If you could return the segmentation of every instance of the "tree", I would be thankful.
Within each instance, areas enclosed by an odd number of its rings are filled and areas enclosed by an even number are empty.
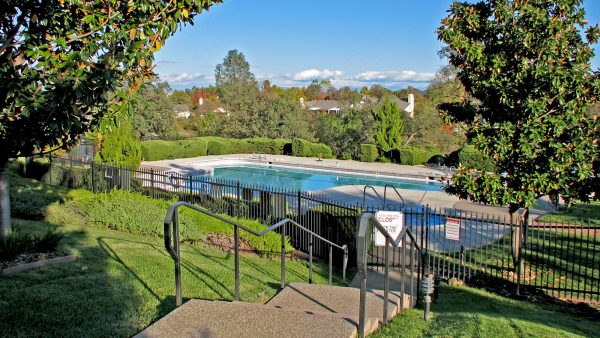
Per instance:
[[[98,163],[104,163],[115,166],[137,169],[141,161],[142,156],[141,149],[141,145],[137,136],[129,121],[113,127],[102,135],[101,145],[101,149],[95,159]]]
[[[178,94],[180,95],[172,94],[170,98],[167,94],[169,87],[167,83],[149,83],[142,85],[140,89],[136,92],[131,100],[133,109],[132,126],[137,136],[141,138],[154,134],[164,138],[165,137],[175,136],[177,132],[175,127],[174,102],[178,102],[181,99],[185,99],[186,95]],[[173,100],[172,95],[176,95],[177,100]],[[182,103],[189,104],[191,100]],[[179,93],[186,93],[177,91]]]
[[[377,126],[377,130],[374,136],[374,138],[379,148],[383,152],[387,152],[399,148],[402,144],[402,136],[404,128],[404,125],[402,121],[401,111],[397,105],[389,100],[384,100],[383,104],[374,112],[374,118]]]
[[[27,156],[57,148],[67,148],[77,141],[78,136],[97,126],[103,116],[121,106],[128,93],[118,88],[136,88],[152,74],[153,53],[163,45],[166,39],[178,29],[180,23],[192,23],[195,15],[222,0],[174,0],[169,2],[144,0],[124,2],[116,1],[59,1],[45,2],[25,0],[4,2],[1,9],[0,26],[0,143],[3,149],[0,155],[0,206],[2,213],[0,237],[6,237],[10,232],[10,208],[8,200],[8,176],[6,168],[9,158]],[[116,91],[118,95],[108,95]]]
[[[582,189],[582,184],[597,176],[593,169],[593,161],[598,151],[596,135],[599,125],[597,119],[585,112],[589,104],[597,101],[600,87],[598,74],[591,71],[590,61],[594,54],[591,45],[596,42],[599,35],[599,26],[585,28],[586,23],[581,0],[548,0],[530,1],[488,0],[473,4],[454,2],[438,31],[439,38],[449,46],[449,63],[458,69],[457,75],[467,91],[475,100],[443,105],[449,122],[463,122],[467,127],[467,136],[477,149],[494,160],[499,173],[459,168],[447,190],[451,193],[480,202],[507,206],[512,214],[519,208],[530,208],[539,196],[551,194],[560,194],[568,198],[589,199],[590,189]]]
[[[373,142],[373,136],[375,129],[375,122],[373,118],[373,114],[367,109],[349,109],[341,116],[333,114],[326,114],[318,118],[316,122],[316,135],[319,141],[328,145],[336,156],[343,159],[351,159],[357,155],[360,144]]]
[[[223,63],[217,65],[215,69],[215,75],[216,85],[219,87],[223,85],[241,82],[254,82],[254,75],[251,73],[249,64],[246,60],[244,54],[235,50],[230,50],[225,58],[224,57]]]

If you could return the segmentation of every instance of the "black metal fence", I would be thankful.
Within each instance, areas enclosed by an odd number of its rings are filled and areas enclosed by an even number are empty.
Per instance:
[[[403,214],[403,222],[415,236],[419,246],[424,249],[424,271],[450,278],[469,280],[476,276],[497,283],[512,283],[515,288],[540,290],[555,297],[600,301],[600,230],[583,222],[566,224],[560,223],[532,223],[528,225],[521,221],[512,224],[508,218],[487,216],[450,209],[435,209],[424,206],[410,208],[398,208]],[[215,212],[241,218],[254,219],[266,224],[272,224],[284,218],[290,218],[334,243],[348,245],[350,254],[349,266],[355,265],[357,216],[366,211],[377,212],[359,205],[349,205],[304,192],[253,185],[243,185],[238,182],[218,180],[208,176],[181,173],[154,168],[127,169],[70,159],[54,159],[46,178],[48,183],[88,189],[97,192],[113,189],[122,189],[136,191],[154,198],[185,201],[196,204]],[[315,257],[328,258],[328,246],[314,241],[307,233],[292,230],[288,232],[291,243],[298,251],[308,252],[311,248]],[[383,265],[383,249],[375,245],[373,238],[369,252],[369,264],[374,270]],[[396,247],[391,256],[392,266],[400,269],[404,250]],[[341,257],[334,257],[335,262],[342,261]]]
[[[355,236],[356,218],[360,211],[357,205],[347,205],[305,192],[251,185],[244,185],[239,182],[215,179],[210,176],[187,173],[182,173],[156,168],[148,168],[128,169],[65,158],[56,158],[51,161],[50,169],[45,177],[46,182],[55,185],[63,185],[73,188],[83,188],[97,193],[115,189],[120,189],[138,192],[153,198],[183,201],[199,205],[211,211],[233,217],[257,220],[269,226],[285,218],[290,218],[317,234],[339,245],[349,245],[349,264],[354,266],[355,256]],[[328,259],[329,247],[326,243],[314,240],[314,236],[293,227],[286,232],[294,249],[307,253],[312,250],[314,257]],[[334,259],[336,263],[342,262],[342,252],[334,252]]]
[[[448,209],[435,209],[424,207],[403,210],[405,226],[409,227],[416,236],[418,243],[424,250],[424,272],[440,275],[448,279],[471,280],[474,276],[492,283],[512,284],[512,291],[527,289],[540,291],[558,298],[596,301],[600,301],[600,229],[586,222],[571,223],[545,222],[526,222],[518,217],[512,225],[509,217],[496,217]],[[370,252],[372,266],[379,270],[383,263],[383,248],[375,246],[373,242]],[[400,267],[401,249],[395,249],[392,256],[393,266]]]

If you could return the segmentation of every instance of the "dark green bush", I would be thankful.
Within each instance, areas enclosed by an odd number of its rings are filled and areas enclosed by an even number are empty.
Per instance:
[[[303,139],[297,138],[292,140],[292,155],[300,157],[314,157],[329,158],[333,158],[333,154],[331,148],[324,144],[320,143],[313,143]]]
[[[440,166],[444,164],[445,162],[445,157],[439,154],[435,154],[437,155],[434,155],[429,159],[427,163],[436,165]]]
[[[284,155],[284,150],[289,141],[282,139],[255,138],[251,138],[249,139],[245,139],[248,143],[253,144],[255,148],[257,153],[265,154],[280,155]]]
[[[458,153],[458,158],[459,164],[468,169],[478,169],[487,172],[492,172],[496,170],[495,165],[492,159],[478,151],[473,145],[465,145]]]
[[[42,219],[46,216],[47,207],[54,202],[62,202],[66,197],[67,192],[64,188],[47,185],[32,179],[22,178],[13,174],[10,178],[10,199],[11,213],[12,217],[36,220]]]
[[[91,198],[77,200],[73,202],[78,209],[85,217],[88,225],[133,233],[162,237],[164,232],[163,223],[166,208],[175,200],[168,201],[149,198],[138,193],[119,190],[114,190],[108,193],[96,194]],[[184,208],[181,212],[179,219],[180,223],[180,241],[187,241],[203,240],[208,233],[222,233],[228,235],[233,235],[233,227],[219,220]],[[250,242],[258,250],[264,252],[276,252],[280,247],[280,237],[273,232],[262,237],[257,237],[242,231],[239,235]],[[235,207],[235,202],[224,199],[212,200],[210,207],[224,213]],[[250,228],[257,230],[263,230],[266,226],[254,220],[233,219]]]
[[[55,226],[48,229],[45,234],[39,235],[33,235],[32,251],[42,253],[51,252],[55,252],[60,242],[65,236],[61,231],[58,231],[56,226]]]
[[[360,160],[363,162],[373,162],[377,160],[378,156],[378,150],[376,146],[377,145],[369,144],[361,144],[360,147]]]
[[[44,234],[38,235],[33,235],[22,232],[19,227],[14,227],[10,235],[6,238],[0,238],[0,261],[9,261],[21,254],[29,252],[34,253],[40,253],[55,252],[60,242],[65,237],[62,232],[58,231],[56,227],[49,228]]]
[[[144,141],[141,143],[143,158],[147,161],[151,161],[167,159],[186,158],[204,156],[207,154],[207,141],[202,138],[192,138],[190,139],[175,141]]]
[[[419,147],[403,147],[391,152],[394,154],[393,158],[400,163],[406,165],[420,165],[425,164],[436,154],[435,150],[421,148]]]
[[[229,139],[217,137],[206,137],[207,143],[207,155],[224,155],[233,153],[236,150],[233,142]]]
[[[18,227],[14,227],[11,233],[8,237],[4,238],[0,238],[0,261],[9,261],[19,255],[28,251],[32,243],[32,237],[28,234],[22,233]]]

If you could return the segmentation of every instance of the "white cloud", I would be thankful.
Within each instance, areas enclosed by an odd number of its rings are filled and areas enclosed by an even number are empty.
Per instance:
[[[294,73],[266,73],[256,74],[256,78],[259,82],[268,78],[272,84],[284,87],[305,86],[309,84],[313,80],[331,80],[332,86],[337,87],[349,86],[356,88],[377,84],[391,88],[403,88],[407,86],[414,86],[420,88],[425,88],[427,84],[435,77],[435,73],[421,73],[411,70],[364,71],[353,75],[347,74],[340,70],[318,69],[307,69]],[[182,72],[184,73],[160,74],[160,79],[169,83],[175,89],[188,88],[194,86],[208,86],[214,84],[214,76],[207,74]]]
[[[338,70],[334,70],[334,71],[326,69],[321,70],[315,69],[309,69],[294,73],[291,77],[291,79],[297,81],[302,81],[318,79],[329,79],[341,77],[344,73]]]
[[[381,83],[392,82],[429,82],[434,78],[435,74],[431,73],[418,73],[414,71],[410,70],[405,70],[401,71],[367,71],[359,73],[352,79],[363,82],[377,82]]]
[[[210,80],[209,76],[199,73],[192,74],[184,72],[185,73],[171,74],[165,74],[160,76],[161,80],[168,82],[170,84],[184,84],[192,82],[204,82]]]

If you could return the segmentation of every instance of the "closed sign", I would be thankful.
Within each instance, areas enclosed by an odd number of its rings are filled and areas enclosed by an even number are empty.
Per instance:
[[[386,230],[390,234],[392,238],[397,239],[401,232],[403,228],[403,212],[387,211],[379,211],[375,213],[375,217],[378,221]],[[385,246],[385,236],[377,230],[375,232],[375,246]],[[397,246],[400,247],[401,243]]]

